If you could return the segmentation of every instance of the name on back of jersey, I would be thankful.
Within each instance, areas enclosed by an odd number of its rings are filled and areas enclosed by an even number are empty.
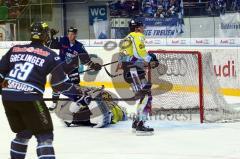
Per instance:
[[[10,57],[10,62],[12,62],[25,61],[41,67],[43,67],[43,65],[45,61],[44,59],[31,55],[27,54],[12,54]]]

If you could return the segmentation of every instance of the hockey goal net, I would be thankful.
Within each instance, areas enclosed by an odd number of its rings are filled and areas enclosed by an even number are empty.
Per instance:
[[[152,103],[152,109],[155,113],[172,111],[177,112],[188,112],[195,113],[199,114],[200,120],[201,123],[206,122],[219,122],[232,121],[240,119],[240,112],[232,105],[228,104],[225,100],[223,96],[219,91],[220,89],[220,85],[214,73],[213,67],[212,58],[210,53],[202,54],[197,51],[172,51],[154,50],[148,52],[151,54],[155,54],[160,64],[156,69],[151,69],[148,74],[148,77],[151,81],[153,85],[152,90],[152,94],[153,98]]]

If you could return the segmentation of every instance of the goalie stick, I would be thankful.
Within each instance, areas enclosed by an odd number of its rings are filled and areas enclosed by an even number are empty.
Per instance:
[[[137,96],[134,96],[130,98],[112,98],[111,101],[132,101],[137,100],[139,99],[135,97]],[[73,101],[71,99],[67,98],[62,98],[58,99],[58,101]],[[55,99],[49,98],[43,98],[44,101],[52,101]],[[103,99],[97,98],[93,98],[92,101],[100,101]]]
[[[140,97],[135,95],[136,96],[134,96],[130,98],[112,98],[109,100],[114,101],[133,101],[139,99],[140,99]],[[71,99],[67,98],[59,98],[58,101],[73,101]],[[44,101],[54,101],[54,99],[52,98],[43,98]],[[93,93],[96,91],[103,91],[105,87],[103,84],[101,88],[94,91]],[[100,101],[103,99],[97,98],[93,98],[92,101]]]

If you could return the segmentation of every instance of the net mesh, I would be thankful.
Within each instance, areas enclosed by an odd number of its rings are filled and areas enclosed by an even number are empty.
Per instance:
[[[202,73],[200,73],[201,69],[199,67],[199,55],[195,52],[189,53],[184,53],[184,51],[172,51],[150,51],[150,53],[154,53],[159,61],[160,65],[156,69],[152,69],[149,78],[153,84],[152,95],[153,95],[152,108],[153,112],[164,111],[184,112],[199,113],[201,112],[201,106],[203,109],[203,122],[215,122],[238,121],[240,118],[240,113],[238,107],[227,103],[222,94],[219,93],[220,85],[214,73],[213,68],[212,58],[210,53],[202,54],[202,61],[200,61],[202,64]],[[203,82],[203,93],[200,95],[199,74],[203,76],[201,78]],[[203,98],[203,105],[200,104],[200,96],[204,97]]]

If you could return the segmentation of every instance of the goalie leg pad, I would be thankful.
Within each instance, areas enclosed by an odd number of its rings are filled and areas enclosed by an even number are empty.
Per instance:
[[[102,127],[106,127],[107,126],[111,123],[112,115],[111,111],[110,110],[105,101],[96,101],[96,102],[92,102],[89,106],[90,109],[92,113],[90,121],[92,121],[90,122],[97,125],[95,126],[93,127],[98,127],[98,128]],[[98,104],[96,105],[94,105],[94,103]]]
[[[73,122],[82,121],[86,121],[90,120],[90,115],[92,115],[92,114],[88,107],[84,107],[86,108],[81,109],[76,113],[73,114]]]

